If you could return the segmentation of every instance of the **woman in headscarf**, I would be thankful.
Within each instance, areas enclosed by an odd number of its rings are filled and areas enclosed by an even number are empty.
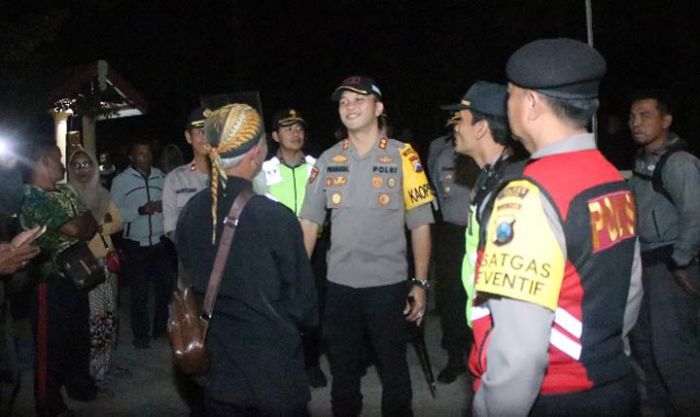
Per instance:
[[[120,231],[122,227],[122,222],[118,209],[111,199],[111,195],[100,183],[98,166],[95,158],[82,149],[78,149],[71,154],[68,160],[69,178],[69,183],[74,189],[81,200],[91,212],[100,226],[99,230],[89,243],[90,249],[99,260],[106,262],[105,258],[108,253],[115,250],[110,235]],[[104,382],[105,375],[110,366],[112,351],[116,342],[117,330],[117,276],[105,268],[107,277],[105,282],[92,289],[89,293],[91,346],[90,359],[90,371],[95,381],[99,384]]]

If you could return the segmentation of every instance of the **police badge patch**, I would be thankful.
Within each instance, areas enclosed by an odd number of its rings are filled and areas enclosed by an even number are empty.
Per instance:
[[[505,217],[498,217],[497,222],[496,235],[493,243],[498,246],[504,245],[512,241],[514,234],[514,225],[515,219],[509,216]]]

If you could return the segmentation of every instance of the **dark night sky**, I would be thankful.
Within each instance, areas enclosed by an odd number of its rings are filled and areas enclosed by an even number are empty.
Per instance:
[[[413,133],[411,140],[420,147],[438,134],[445,117],[437,106],[457,100],[476,79],[504,82],[504,67],[508,56],[521,45],[536,38],[564,36],[585,40],[585,0],[450,0],[426,2],[386,0],[364,1],[278,1],[96,0],[3,2],[4,16],[0,18],[2,56],[0,63],[0,116],[4,125],[50,124],[50,119],[36,105],[52,87],[51,74],[66,68],[104,59],[146,96],[151,108],[148,116],[99,123],[98,141],[107,142],[143,134],[182,144],[182,120],[202,95],[249,90],[260,91],[267,121],[276,107],[289,105],[300,109],[309,122],[315,151],[330,146],[338,118],[329,95],[342,78],[355,72],[373,76],[384,92],[390,122],[400,130],[408,127]],[[686,137],[700,128],[697,94],[700,85],[698,5],[696,1],[641,0],[637,1],[593,0],[595,44],[607,59],[610,71],[603,84],[601,126],[605,128],[608,113],[626,119],[628,93],[640,87],[652,86],[669,88],[679,101],[675,128]],[[601,138],[601,148],[619,163],[632,151],[628,134],[624,130],[614,142]]]

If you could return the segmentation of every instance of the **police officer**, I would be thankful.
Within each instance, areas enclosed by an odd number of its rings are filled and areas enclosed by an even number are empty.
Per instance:
[[[513,141],[508,126],[506,103],[508,94],[505,86],[478,80],[472,85],[459,103],[442,107],[448,110],[456,111],[456,121],[454,125],[455,149],[457,153],[472,158],[481,170],[472,190],[469,212],[469,221],[466,232],[465,243],[466,248],[462,264],[462,279],[468,299],[466,306],[467,323],[471,328],[471,307],[474,294],[474,269],[478,249],[480,225],[495,188],[508,177],[523,168],[512,164],[514,157]]]
[[[520,178],[509,181],[497,194],[482,237],[476,276],[476,312],[472,314],[475,343],[470,359],[470,366],[475,375],[474,415],[479,416],[539,416],[562,415],[591,416],[629,416],[635,411],[637,395],[632,369],[624,350],[624,337],[636,319],[641,298],[639,256],[634,199],[627,185],[616,169],[596,150],[594,137],[585,129],[598,106],[598,87],[606,66],[604,58],[593,48],[582,42],[560,38],[534,41],[517,50],[506,64],[509,81],[508,117],[511,129],[532,155]]]
[[[198,107],[192,111],[188,119],[184,135],[193,152],[193,160],[189,163],[176,168],[165,177],[162,199],[163,203],[163,216],[164,232],[169,239],[174,240],[176,226],[179,214],[191,197],[198,192],[206,188],[209,182],[209,164],[206,149],[207,140],[203,128],[206,117],[204,107]]]
[[[311,173],[300,217],[307,251],[312,253],[319,225],[323,223],[328,208],[331,212],[331,245],[328,257],[328,283],[324,327],[324,332],[328,347],[332,378],[331,402],[334,416],[357,416],[361,413],[362,399],[360,384],[363,370],[364,334],[368,338],[376,355],[379,374],[383,385],[382,416],[412,416],[411,387],[406,356],[405,320],[421,323],[425,309],[428,267],[430,252],[430,224],[434,221],[429,203],[434,199],[418,156],[411,146],[385,137],[378,119],[384,109],[381,92],[372,79],[354,75],[344,80],[331,97],[337,102],[340,118],[348,133],[347,137],[322,154]],[[406,290],[406,241],[403,229],[410,228],[414,254],[415,275],[410,290]]]
[[[261,176],[264,181],[263,188],[257,187],[258,193],[267,193],[299,215],[304,198],[307,181],[315,162],[315,158],[304,154],[303,149],[305,144],[307,124],[301,114],[297,110],[291,108],[277,111],[273,117],[273,124],[272,139],[279,145],[276,155],[264,162],[261,175],[256,178],[256,182]]]
[[[276,112],[273,117],[272,139],[279,145],[276,155],[264,162],[261,173],[255,179],[256,192],[268,195],[286,206],[298,216],[301,211],[303,201],[309,176],[316,160],[312,156],[304,154],[303,150],[306,142],[307,124],[301,113],[293,108],[287,108]],[[303,339],[306,369],[309,384],[313,387],[322,387],[327,385],[327,379],[320,367],[321,341],[320,329],[304,329]],[[319,301],[323,301],[327,265],[325,259],[328,242],[328,238],[322,234],[311,258]]]
[[[442,331],[442,347],[448,352],[448,360],[446,366],[438,375],[437,380],[442,383],[453,383],[458,376],[466,371],[466,354],[470,346],[471,336],[465,321],[465,310],[466,296],[460,280],[460,271],[464,250],[465,228],[467,224],[470,188],[468,184],[470,179],[462,175],[458,176],[458,163],[452,131],[447,135],[441,136],[431,142],[428,157],[428,168],[431,182],[439,203],[433,237],[435,274],[436,278],[435,292],[437,308],[439,312]],[[447,127],[451,130],[459,117],[458,112],[448,119]],[[462,164],[474,164],[470,158],[460,157]]]

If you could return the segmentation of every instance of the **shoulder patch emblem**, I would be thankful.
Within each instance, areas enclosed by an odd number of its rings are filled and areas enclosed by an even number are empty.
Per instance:
[[[319,171],[319,169],[315,166],[314,166],[311,171],[309,177],[309,181],[308,179],[309,184],[313,183],[316,179],[318,175]]]
[[[379,149],[384,150],[386,149],[388,145],[388,141],[387,138],[383,137],[379,140],[378,147]]]
[[[499,217],[496,222],[497,226],[495,237],[494,244],[498,246],[504,245],[508,243],[513,240],[514,234],[514,227],[515,219],[509,216],[505,216],[503,217]]]

